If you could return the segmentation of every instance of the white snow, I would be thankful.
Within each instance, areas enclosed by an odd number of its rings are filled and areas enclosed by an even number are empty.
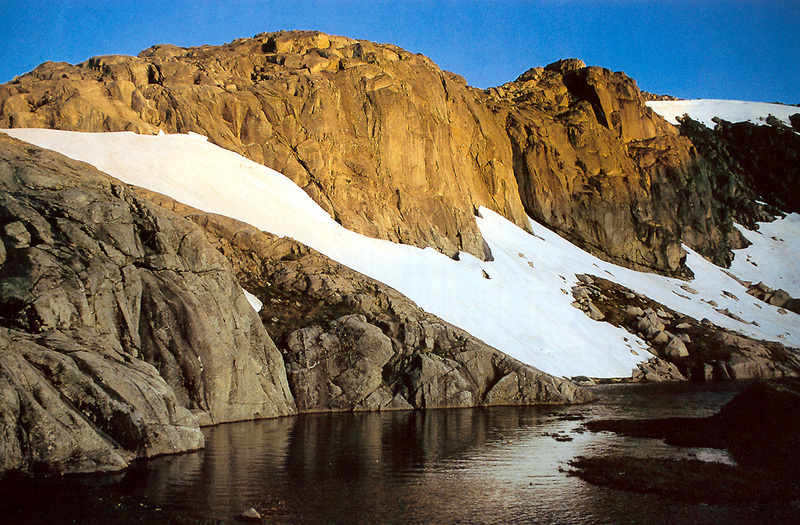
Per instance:
[[[800,237],[800,214],[792,213],[783,218],[767,223],[759,223],[758,231],[753,231],[737,226],[743,235],[753,244],[748,248],[738,251],[731,267],[731,272],[743,279],[755,283],[762,282],[773,289],[781,288],[794,298],[800,298],[800,245],[797,241]]]
[[[244,294],[253,309],[257,312],[259,312],[263,306],[263,304],[257,297],[246,290],[243,289]]]
[[[571,287],[577,282],[576,274],[585,273],[606,277],[697,319],[707,318],[715,323],[752,336],[800,346],[800,318],[794,314],[779,315],[776,309],[747,295],[744,288],[722,270],[689,250],[688,263],[697,276],[690,285],[699,293],[694,294],[681,287],[685,282],[621,268],[593,257],[535,222],[530,223],[536,235],[531,235],[491,211],[482,208],[478,224],[496,260],[487,263],[465,253],[457,262],[429,248],[421,249],[366,237],[344,229],[284,175],[214,145],[197,135],[142,136],[131,133],[109,133],[91,134],[48,130],[16,129],[5,132],[21,139],[89,163],[123,181],[160,192],[196,208],[233,217],[274,234],[293,237],[349,267],[394,287],[425,309],[517,359],[557,376],[628,377],[636,364],[650,357],[642,340],[607,323],[594,321],[572,306]],[[749,322],[740,323],[720,312],[725,309]],[[800,234],[791,233],[785,241],[796,247]],[[752,253],[751,257],[761,258],[763,250]]]
[[[711,120],[715,117],[731,122],[749,122],[757,124],[766,124],[766,120],[769,115],[773,115],[785,124],[790,126],[789,116],[796,113],[800,113],[800,107],[767,103],[710,99],[698,99],[694,100],[660,101],[649,101],[645,104],[669,122],[678,125],[677,117],[682,117],[687,114],[693,119],[712,129],[717,125]]]

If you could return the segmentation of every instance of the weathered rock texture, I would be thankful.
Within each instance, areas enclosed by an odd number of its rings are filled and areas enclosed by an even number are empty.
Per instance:
[[[678,135],[677,130],[649,109],[635,82],[625,75],[597,67],[587,67],[579,60],[571,59],[527,71],[514,82],[490,90],[490,106],[506,123],[514,154],[514,167],[523,203],[528,214],[589,251],[626,266],[676,275],[686,275],[682,242],[720,264],[728,264],[731,258],[730,248],[740,247],[744,242],[723,206],[716,201],[713,191],[715,174],[708,171],[705,160],[698,156],[690,141]]]
[[[126,186],[87,165],[0,135],[0,271],[0,474],[11,469],[71,472],[121,468],[132,458],[201,448],[204,442],[197,424],[286,415],[297,411],[287,383],[282,358],[245,297],[227,260],[209,244],[203,232],[195,225],[134,195]]]
[[[472,214],[482,204],[527,229],[527,213],[593,253],[630,267],[686,276],[682,241],[720,265],[730,262],[731,250],[744,245],[726,205],[738,187],[728,185],[724,170],[713,170],[687,139],[644,105],[645,99],[631,78],[572,59],[530,70],[514,82],[484,92],[467,86],[462,77],[439,70],[429,59],[392,46],[309,32],[282,32],[238,40],[226,45],[185,49],[156,45],[136,57],[116,56],[96,57],[76,66],[48,63],[0,87],[0,126],[54,128],[86,131],[195,132],[207,135],[211,141],[278,170],[290,177],[344,226],[365,234],[420,246],[431,246],[452,257],[460,250],[491,258]]]
[[[205,229],[211,241],[233,264],[240,282],[264,303],[260,315],[284,356],[289,383],[300,411],[369,410],[539,404],[577,403],[589,401],[593,396],[574,385],[516,361],[463,331],[419,309],[415,304],[392,288],[360,274],[289,238],[278,238],[235,220],[194,210],[163,196],[139,189],[139,193],[194,220]]]
[[[183,48],[156,45],[136,57],[97,57],[77,66],[48,63],[0,89],[3,110],[0,126],[41,127],[86,131],[195,132],[207,135],[212,142],[261,162],[287,175],[346,227],[369,235],[404,243],[433,247],[451,256],[463,250],[483,258],[490,257],[473,217],[476,207],[485,205],[527,228],[512,169],[509,143],[501,124],[459,77],[442,71],[426,58],[398,48],[312,32],[293,32],[259,36],[218,47]]]

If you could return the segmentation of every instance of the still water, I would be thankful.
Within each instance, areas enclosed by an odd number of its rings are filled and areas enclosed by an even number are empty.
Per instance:
[[[616,452],[628,454],[685,458],[691,454],[708,461],[733,462],[723,450],[673,448],[655,440],[622,437],[612,434],[583,432],[583,420],[626,417],[645,418],[682,416],[701,417],[715,413],[744,386],[736,383],[712,385],[675,384],[661,385],[622,385],[594,387],[601,400],[589,405],[561,408],[496,408],[362,414],[319,414],[225,425],[206,430],[207,444],[205,451],[143,462],[123,475],[79,478],[3,488],[0,498],[0,519],[15,523],[232,523],[237,514],[253,506],[263,512],[265,523],[403,524],[408,523],[522,523],[607,524],[800,523],[800,510],[790,505],[763,506],[682,504],[663,497],[627,493],[591,485],[565,473],[566,462],[576,456]]]

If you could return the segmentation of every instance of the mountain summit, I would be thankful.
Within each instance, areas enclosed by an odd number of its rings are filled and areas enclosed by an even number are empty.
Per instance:
[[[740,197],[739,185],[720,176],[684,137],[649,108],[632,78],[571,59],[528,71],[514,82],[484,91],[469,87],[460,76],[441,70],[427,58],[392,46],[309,32],[281,32],[237,40],[229,44],[185,49],[166,45],[150,47],[136,57],[116,56],[96,57],[78,65],[46,63],[0,88],[0,127],[44,127],[76,131],[193,132],[207,136],[214,143],[284,173],[345,227],[371,236],[422,247],[429,246],[453,258],[460,250],[487,260],[492,257],[475,224],[474,213],[482,205],[526,229],[526,213],[587,250],[626,266],[672,275],[688,275],[682,243],[720,264],[729,264],[732,250],[746,244],[732,223],[726,202]],[[760,210],[748,209],[744,223],[752,225]]]

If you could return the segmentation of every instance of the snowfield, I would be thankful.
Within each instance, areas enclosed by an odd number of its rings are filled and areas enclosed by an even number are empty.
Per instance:
[[[677,117],[682,117],[687,114],[693,119],[712,129],[717,125],[712,120],[715,116],[730,122],[749,122],[764,125],[769,115],[773,115],[786,125],[791,126],[789,116],[800,112],[800,107],[766,103],[709,99],[698,99],[696,100],[659,101],[649,101],[645,104],[670,123],[678,125]]]
[[[737,225],[742,234],[753,244],[748,248],[738,251],[730,269],[732,273],[745,280],[755,283],[762,282],[773,289],[781,288],[794,298],[800,298],[800,241],[800,214],[794,213],[770,223],[759,223],[758,231],[751,231]]]
[[[273,170],[211,144],[200,135],[137,135],[133,133],[84,133],[30,129],[4,130],[13,136],[88,163],[125,182],[165,194],[188,205],[210,212],[233,217],[273,234],[292,237],[343,264],[397,289],[427,311],[465,330],[511,356],[556,376],[628,377],[637,364],[651,357],[642,340],[607,323],[594,321],[572,306],[571,288],[577,283],[576,274],[593,274],[615,281],[698,320],[707,318],[717,324],[757,338],[780,341],[791,346],[800,346],[800,317],[793,313],[779,314],[777,309],[746,294],[745,288],[725,272],[689,250],[688,264],[697,277],[690,283],[626,269],[602,261],[586,253],[539,224],[532,222],[533,236],[485,208],[477,222],[496,260],[487,263],[464,253],[457,262],[431,249],[422,249],[371,238],[344,229],[288,178]],[[798,283],[796,265],[800,236],[800,218],[796,215],[762,228],[762,233],[744,232],[749,237],[767,238],[736,257],[733,271],[748,280],[760,280],[773,287],[780,286],[796,297],[800,292],[786,283]],[[739,322],[719,312],[725,309],[749,322]],[[758,269],[762,276],[754,279],[746,271]],[[775,243],[792,248],[781,252]]]

